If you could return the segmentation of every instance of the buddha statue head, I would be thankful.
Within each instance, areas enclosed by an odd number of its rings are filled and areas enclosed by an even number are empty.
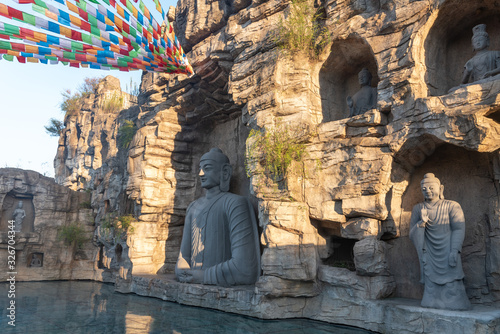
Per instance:
[[[443,191],[444,193],[444,187],[441,183],[439,179],[432,173],[426,173],[423,178],[421,182],[421,190],[426,201],[430,202],[434,202],[444,198]]]
[[[486,31],[486,25],[484,24],[480,24],[475,26],[472,30],[473,30],[472,43],[474,51],[480,51],[489,48],[490,42],[488,33]]]
[[[364,86],[370,86],[371,84],[372,79],[372,75],[370,71],[366,68],[364,68],[359,72],[358,77],[359,84],[363,87]]]
[[[201,186],[206,189],[210,189],[217,186],[221,191],[225,192],[229,191],[230,180],[232,173],[232,168],[226,155],[218,148],[212,148],[211,150],[203,155],[200,160],[200,174]]]

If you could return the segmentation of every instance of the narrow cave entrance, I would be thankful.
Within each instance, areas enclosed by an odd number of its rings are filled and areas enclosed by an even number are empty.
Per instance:
[[[345,238],[341,237],[341,223],[337,222],[323,221],[310,217],[311,224],[316,228],[319,235],[324,242],[318,248],[319,256],[323,264],[329,266],[349,269],[351,271],[355,271],[354,254],[353,250],[354,248],[354,244],[359,240]]]
[[[106,214],[110,212],[111,211],[112,211],[110,207],[110,202],[109,200],[105,200],[104,203],[104,214]]]
[[[105,269],[105,266],[103,261],[104,253],[104,247],[102,244],[99,249],[97,265],[98,267],[98,269]]]
[[[358,77],[359,72],[364,68],[368,69],[372,75],[371,86],[376,88],[379,81],[377,64],[371,47],[362,39],[356,36],[352,36],[344,40],[338,40],[333,42],[330,55],[324,63],[319,73],[319,80],[322,110],[323,116],[323,122],[335,121],[349,117],[349,109],[346,100],[348,96],[353,96],[360,88]]]
[[[120,243],[115,246],[115,253],[117,261],[117,262],[121,262],[122,258],[123,248]]]
[[[328,245],[330,256],[322,260],[324,265],[349,269],[351,271],[355,271],[354,255],[353,251],[354,245],[357,240],[338,237],[333,236],[328,239]]]

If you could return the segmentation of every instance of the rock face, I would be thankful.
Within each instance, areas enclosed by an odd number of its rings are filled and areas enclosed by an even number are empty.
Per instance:
[[[276,302],[268,310],[284,316],[315,316],[302,310],[335,310],[336,316],[320,318],[372,329],[361,317],[339,317],[343,309],[373,312],[365,301],[391,297],[422,298],[417,255],[408,237],[411,208],[422,199],[418,184],[425,173],[432,172],[445,184],[444,198],[460,202],[466,217],[466,235],[462,253],[466,289],[472,304],[500,303],[500,208],[498,195],[500,132],[500,80],[495,77],[448,91],[459,84],[463,65],[472,55],[470,44],[471,28],[478,23],[487,24],[493,50],[499,50],[500,30],[495,20],[500,11],[494,0],[476,1],[389,1],[327,0],[318,5],[332,40],[316,59],[302,54],[282,55],[278,48],[272,31],[288,11],[288,1],[180,1],[176,11],[176,30],[197,75],[190,77],[144,74],[137,108],[126,111],[139,129],[126,152],[114,148],[112,138],[122,119],[115,114],[106,131],[100,130],[98,110],[85,111],[64,133],[58,158],[59,166],[80,166],[88,155],[89,168],[58,169],[58,182],[78,189],[80,176],[89,181],[93,192],[92,203],[100,218],[107,212],[133,213],[137,221],[134,232],[121,245],[128,260],[119,267],[134,274],[172,272],[178,253],[186,205],[202,194],[196,177],[200,155],[216,145],[228,154],[234,168],[232,192],[250,196],[258,212],[262,247],[262,276],[256,285],[257,293]],[[245,170],[246,141],[250,130],[265,131],[279,124],[289,124],[305,146],[304,159],[291,165],[286,182],[275,182],[258,161]],[[350,118],[346,98],[358,91],[357,74],[365,66],[372,74],[377,90],[377,108]],[[99,144],[85,149],[91,132],[101,143],[110,142],[105,159]],[[122,284],[136,285],[128,274]],[[85,124],[89,130],[78,130],[77,124]],[[229,302],[221,309],[233,310]],[[387,331],[401,333],[397,326]]]
[[[58,151],[54,161],[56,182],[73,190],[84,191],[91,193],[90,207],[93,213],[96,226],[95,235],[96,242],[99,252],[95,265],[104,270],[103,281],[114,282],[116,275],[127,277],[131,269],[129,255],[134,252],[129,250],[126,233],[122,235],[122,231],[115,228],[116,221],[121,217],[133,214],[137,206],[126,194],[126,186],[128,179],[127,166],[128,144],[121,139],[120,129],[127,125],[126,121],[136,121],[128,124],[133,128],[137,128],[139,108],[135,105],[138,99],[121,91],[119,80],[111,76],[107,76],[98,85],[94,93],[80,99],[80,111],[76,114],[66,116],[64,121],[65,127],[60,137]],[[136,245],[134,249],[137,257],[141,257],[140,252],[141,245]],[[138,233],[143,233],[143,229],[138,229]],[[151,255],[144,262],[150,261]]]
[[[101,280],[102,271],[94,267],[97,260],[97,249],[92,245],[93,229],[93,217],[92,210],[88,208],[90,196],[86,193],[78,193],[55,183],[53,179],[43,176],[36,172],[10,168],[1,168],[0,173],[0,204],[1,208],[0,223],[0,265],[11,270],[3,270],[0,276],[3,282],[9,278],[8,272],[17,272],[15,280],[57,280],[86,279]],[[9,222],[12,218],[12,213],[19,201],[23,201],[23,207],[26,213],[21,232],[16,234],[13,239],[9,233]],[[81,236],[83,240],[81,247],[75,244],[67,245],[59,238],[62,229],[67,228],[76,224],[81,228]],[[10,251],[15,249],[15,255]]]
[[[136,108],[126,108],[131,105],[128,94],[122,93],[119,80],[111,76],[107,76],[99,84],[95,92],[79,100],[79,113],[65,116],[65,127],[60,137],[58,151],[54,163],[56,174],[56,182],[73,190],[79,190],[91,188],[108,174],[109,170],[116,168],[122,173],[125,169],[123,165],[126,161],[124,151],[118,143],[117,139],[120,122],[127,118],[132,118],[137,112]],[[120,102],[115,109],[110,107],[114,98]],[[115,199],[117,195],[105,197],[104,200]]]

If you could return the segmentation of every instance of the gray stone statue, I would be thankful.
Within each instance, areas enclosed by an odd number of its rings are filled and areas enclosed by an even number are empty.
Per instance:
[[[377,101],[377,89],[371,86],[372,75],[367,68],[363,68],[358,74],[359,84],[361,85],[361,89],[356,93],[355,93],[353,97],[349,96],[347,98],[347,104],[349,108],[350,112],[349,118],[350,117],[363,114],[363,113],[376,107]]]
[[[253,210],[248,199],[228,192],[232,169],[228,158],[220,149],[214,148],[202,156],[200,163],[200,172],[201,186],[206,189],[206,195],[188,205],[181,247],[175,271],[177,279],[181,282],[211,284],[228,286],[233,285],[251,284],[255,283],[260,273],[260,248],[257,229],[257,224]]]
[[[23,219],[27,216],[26,215],[24,208],[23,210],[23,202],[21,201],[18,202],[18,207],[14,210],[13,214],[13,218],[15,221],[14,226],[14,230],[17,232],[21,232]]]
[[[479,24],[473,28],[472,44],[475,52],[476,52],[475,56],[466,63],[462,80],[462,84],[470,83],[493,76],[500,73],[500,51],[489,51],[489,36],[486,30],[486,24]]]
[[[470,303],[466,294],[463,282],[464,274],[460,254],[465,235],[465,218],[460,205],[456,202],[443,199],[443,187],[438,179],[431,173],[426,173],[421,183],[421,188],[425,201],[414,206],[411,216],[410,229],[410,237],[416,248],[420,263],[421,281],[424,285],[424,292],[421,305],[426,307],[455,310],[465,310],[470,308]]]
[[[30,262],[30,267],[42,267],[41,259],[37,256],[39,255],[33,254],[32,257],[31,264]]]

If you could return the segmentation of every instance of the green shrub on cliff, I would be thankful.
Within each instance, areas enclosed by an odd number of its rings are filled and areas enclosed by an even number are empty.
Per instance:
[[[81,104],[80,102],[82,97],[80,93],[79,92],[73,93],[69,89],[61,93],[63,100],[61,104],[60,105],[61,110],[65,113],[65,119],[70,116],[72,116],[77,115],[77,114],[81,108]]]
[[[285,20],[281,19],[276,30],[276,41],[279,47],[284,51],[293,53],[304,52],[313,58],[317,57],[322,48],[330,42],[330,35],[327,29],[321,25],[322,16],[321,12],[316,10],[310,2],[306,0],[292,0],[289,13]]]
[[[248,137],[254,137],[254,141],[247,150],[246,162],[247,168],[247,172],[252,162],[259,159],[264,168],[264,172],[271,175],[276,178],[287,176],[288,168],[293,161],[302,161],[305,151],[305,144],[300,142],[298,134],[287,126],[283,125],[277,125],[276,127],[267,129],[265,133],[252,129]]]
[[[134,233],[135,229],[133,223],[137,221],[132,215],[128,215],[118,216],[114,213],[108,213],[104,218],[101,224],[101,228],[104,230],[103,232],[108,235],[112,235],[115,238],[124,238],[125,235]]]
[[[119,111],[123,108],[123,98],[120,94],[116,93],[115,93],[110,96],[106,97],[102,102],[101,108],[103,112],[108,113],[115,113]]]
[[[133,138],[137,131],[137,127],[135,126],[134,122],[129,120],[125,120],[123,125],[118,129],[118,134],[117,138],[118,144],[121,147],[125,149],[128,148]]]
[[[88,239],[84,228],[79,222],[74,222],[69,225],[61,227],[58,232],[58,240],[62,241],[68,246],[75,245],[77,249],[82,249],[83,245]]]

